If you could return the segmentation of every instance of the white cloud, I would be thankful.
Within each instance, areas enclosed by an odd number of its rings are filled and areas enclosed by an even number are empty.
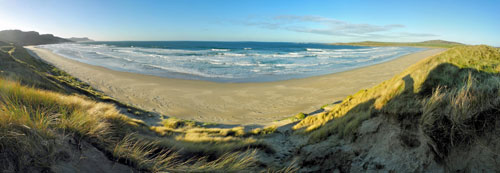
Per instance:
[[[381,25],[377,25],[362,23],[352,23],[345,21],[329,18],[318,16],[305,16],[283,15],[281,16],[276,16],[272,18],[251,18],[244,23],[247,25],[256,26],[268,29],[278,29],[298,32],[309,33],[333,36],[364,38],[374,38],[407,37],[433,37],[438,35],[423,33],[395,32],[395,30],[405,28],[406,26],[399,24]]]

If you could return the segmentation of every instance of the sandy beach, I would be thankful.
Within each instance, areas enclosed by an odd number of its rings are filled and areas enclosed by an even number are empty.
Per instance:
[[[273,82],[257,83],[219,83],[204,81],[173,79],[147,75],[116,71],[71,60],[55,54],[48,50],[28,46],[26,48],[30,50],[40,58],[52,64],[109,95],[123,102],[128,103],[147,110],[183,119],[226,124],[264,124],[303,112],[308,113],[316,110],[325,104],[336,102],[361,89],[369,88],[401,72],[411,65],[427,57],[438,54],[446,49],[430,49],[405,56],[383,63],[344,72],[307,78]]]

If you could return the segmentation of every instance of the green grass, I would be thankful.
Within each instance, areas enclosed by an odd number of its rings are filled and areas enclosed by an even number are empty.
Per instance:
[[[273,154],[275,150],[259,138],[276,132],[277,126],[271,126],[246,132],[243,127],[225,128],[207,128],[203,123],[173,118],[164,119],[162,126],[149,126],[140,120],[127,117],[116,108],[122,105],[62,71],[31,57],[22,47],[8,46],[0,54],[0,163],[0,169],[14,168],[14,172],[33,172],[50,171],[50,166],[63,161],[65,153],[71,152],[64,149],[62,139],[68,138],[82,140],[92,144],[112,160],[129,165],[139,170],[152,172],[165,171],[177,172],[192,171],[232,172],[244,170],[257,171],[266,165],[257,161],[259,155]],[[402,122],[407,121],[415,126],[419,126],[425,134],[437,144],[437,150],[441,156],[445,156],[452,147],[472,143],[478,136],[493,128],[500,112],[500,49],[487,46],[459,46],[451,48],[440,54],[423,60],[390,79],[372,88],[360,91],[344,99],[341,103],[329,105],[327,111],[315,115],[297,114],[292,118],[299,121],[292,129],[309,136],[309,143],[319,142],[333,135],[350,138],[355,136],[358,128],[364,121],[376,116],[380,116]],[[143,115],[149,113],[133,107],[124,107],[130,114]],[[295,165],[281,170],[296,170]]]
[[[343,43],[336,43],[333,45],[345,45],[364,46],[402,46],[417,47],[421,47],[442,48],[451,48],[457,46],[463,46],[464,44],[459,43],[440,40],[429,40],[431,41],[417,42],[383,42],[367,41],[363,42]]]
[[[61,150],[63,144],[56,142],[66,138],[73,138],[86,141],[96,147],[110,158],[122,163],[130,165],[139,170],[150,171],[183,171],[187,170],[231,172],[236,170],[249,169],[255,164],[255,151],[274,152],[268,145],[255,138],[246,135],[242,128],[225,129],[211,128],[206,128],[200,123],[172,118],[165,120],[162,128],[175,127],[166,131],[170,133],[159,134],[157,128],[148,126],[140,120],[130,118],[120,112],[115,106],[123,106],[90,87],[58,69],[32,57],[21,47],[11,46],[7,52],[0,52],[0,152],[2,165],[9,165],[13,170],[18,172],[43,171],[50,170],[50,166],[58,162],[62,162],[60,156],[73,151],[65,151]],[[139,109],[129,106],[124,108],[129,112],[140,115],[148,113]]]
[[[0,77],[14,81],[19,81],[21,84],[54,91],[60,92],[67,93],[63,86],[53,81],[43,72],[34,69],[34,65],[29,64],[11,55],[18,51],[24,48],[19,49],[13,46],[9,46],[4,50],[9,50],[5,52],[0,50]]]
[[[211,136],[205,138],[214,140],[201,141],[198,137],[190,140],[186,135],[195,133],[187,132],[181,135],[159,136],[146,125],[119,113],[113,105],[89,100],[81,96],[74,96],[62,95],[54,92],[25,87],[15,82],[0,80],[0,139],[0,153],[8,156],[8,162],[17,166],[15,170],[22,171],[24,167],[35,167],[42,170],[49,169],[50,165],[57,162],[58,144],[49,141],[66,136],[72,136],[89,142],[96,146],[103,152],[107,153],[120,162],[128,164],[140,170],[156,171],[169,170],[200,169],[226,171],[235,171],[231,169],[243,169],[249,164],[252,157],[243,155],[248,151],[254,149],[261,149],[265,151],[272,152],[266,144],[250,138],[242,138],[237,140],[223,141]],[[226,157],[237,153],[239,157]],[[182,161],[185,164],[174,164]],[[197,162],[189,162],[196,158]]]
[[[299,113],[292,118],[294,121],[301,120],[303,120],[307,115],[307,114],[300,112],[302,113]]]
[[[276,132],[277,128],[277,126],[273,125],[275,126],[270,126],[262,128],[258,128],[251,131],[252,134],[255,135],[266,135],[271,134]]]
[[[293,116],[282,119],[283,120],[289,120],[294,122],[302,120],[307,116],[308,116],[308,114],[301,112]]]
[[[17,83],[0,80],[0,120],[2,135],[17,134],[20,138],[12,136],[7,140],[2,140],[2,152],[10,153],[14,157],[19,157],[11,161],[17,165],[19,170],[30,165],[31,163],[26,163],[26,158],[42,166],[39,167],[47,167],[48,163],[43,160],[55,160],[54,155],[56,144],[46,142],[58,137],[62,132],[84,137],[90,141],[100,142],[104,145],[114,142],[112,136],[108,136],[111,130],[106,122],[113,120],[120,120],[126,121],[126,117],[120,116],[112,106],[93,102],[85,100],[77,96],[62,96],[55,93],[28,88],[22,86]],[[37,147],[29,148],[31,143],[46,143],[48,144],[42,145],[53,149],[50,150],[37,150]],[[30,157],[26,157],[26,154],[31,155]],[[13,148],[7,146],[18,146]],[[28,146],[20,145],[24,143]]]
[[[14,45],[10,46],[7,46],[8,52],[0,52],[0,77],[13,81],[19,81],[21,84],[58,92],[68,94],[81,94],[98,101],[109,102],[126,109],[130,113],[139,116],[152,116],[151,113],[121,102],[112,98],[93,88],[89,85],[83,82],[61,70],[51,65],[46,63],[39,59],[33,58],[23,47]]]
[[[162,122],[162,123],[165,127],[173,129],[188,127],[187,128],[199,127],[199,126],[195,121],[185,120],[180,119],[173,117],[169,117],[171,118],[165,119]]]
[[[450,49],[440,54],[426,59],[410,67],[400,74],[372,88],[361,91],[344,99],[340,104],[335,105],[331,111],[325,114],[307,117],[296,125],[293,129],[310,132],[310,142],[317,142],[323,140],[332,135],[353,136],[362,122],[374,116],[384,116],[401,121],[412,120],[414,124],[421,124],[427,134],[436,141],[440,141],[441,148],[443,152],[453,144],[458,144],[462,141],[469,141],[471,136],[478,135],[475,126],[479,127],[481,122],[485,123],[484,119],[497,118],[497,116],[488,114],[498,113],[499,106],[500,70],[500,53],[499,49],[487,46],[458,46]],[[451,127],[460,128],[451,132],[444,129]]]

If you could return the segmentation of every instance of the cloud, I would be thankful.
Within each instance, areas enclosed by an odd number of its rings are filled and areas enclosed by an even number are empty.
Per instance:
[[[439,35],[424,33],[414,33],[403,32],[399,33],[400,35],[401,36],[406,37],[404,36],[409,37],[435,37]]]
[[[305,33],[309,33],[333,36],[367,38],[380,37],[431,37],[436,35],[432,34],[422,33],[394,32],[394,30],[405,28],[406,26],[400,24],[380,25],[353,23],[345,21],[329,18],[318,16],[307,16],[285,15],[277,16],[265,19],[259,18],[251,18],[245,22],[246,25],[255,26],[268,29],[278,29]]]

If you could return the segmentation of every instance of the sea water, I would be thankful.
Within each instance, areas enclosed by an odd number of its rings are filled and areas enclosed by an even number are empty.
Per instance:
[[[119,42],[94,42],[41,45],[39,47],[51,50],[55,53],[70,59],[89,64],[108,68],[114,70],[159,76],[163,77],[221,82],[264,82],[302,78],[345,71],[391,60],[401,56],[423,50],[423,48],[405,47],[374,47],[333,45],[313,43],[256,42],[214,42],[192,41],[121,41]]]

